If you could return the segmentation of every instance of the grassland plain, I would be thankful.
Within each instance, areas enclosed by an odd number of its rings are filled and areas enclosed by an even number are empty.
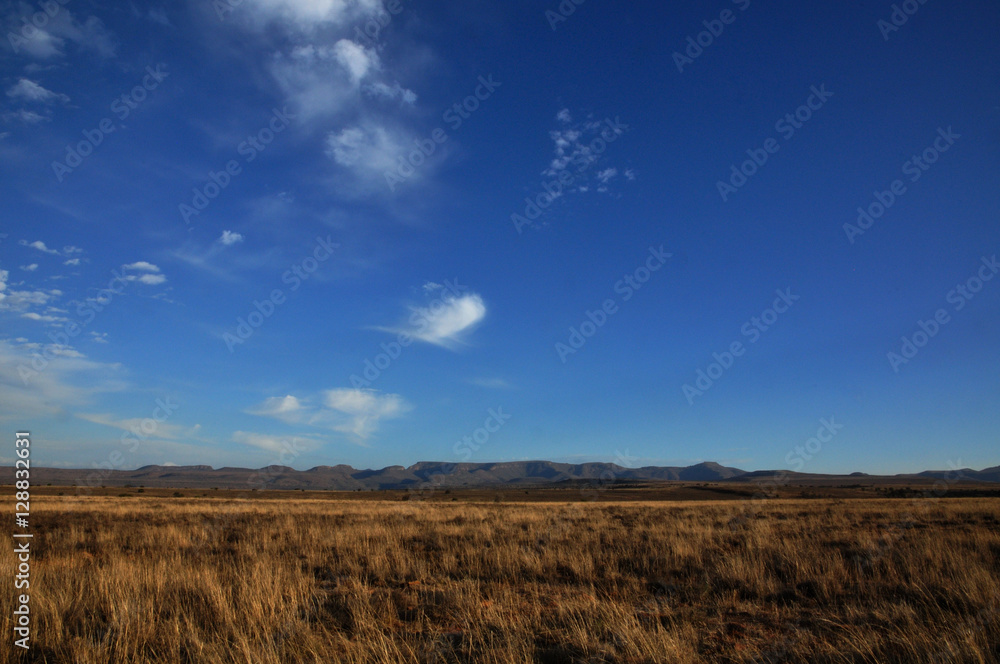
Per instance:
[[[32,646],[26,653],[12,644],[13,592],[2,593],[1,661],[97,664],[156,662],[196,664],[322,662],[520,663],[787,662],[1000,662],[1000,501],[994,498],[803,500],[704,502],[557,503],[318,500],[291,494],[284,499],[150,496],[39,496],[33,501]],[[5,579],[13,579],[15,558],[6,546],[0,562]]]

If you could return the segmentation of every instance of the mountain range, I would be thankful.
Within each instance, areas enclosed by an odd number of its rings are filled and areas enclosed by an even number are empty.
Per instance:
[[[196,488],[340,490],[344,491],[418,489],[432,487],[477,487],[552,486],[579,482],[604,483],[681,481],[686,482],[764,482],[777,480],[784,483],[821,484],[834,482],[873,483],[932,482],[938,480],[949,482],[1000,482],[1000,466],[980,470],[930,471],[914,474],[879,476],[856,473],[845,475],[812,474],[778,470],[747,471],[710,462],[683,467],[647,466],[635,469],[601,462],[574,464],[545,461],[518,461],[514,462],[472,463],[420,462],[408,467],[396,465],[376,470],[359,470],[347,465],[319,466],[302,471],[285,466],[269,466],[257,469],[227,467],[216,469],[209,466],[171,466],[149,465],[134,470],[37,468],[32,471],[33,484],[50,484],[74,486],[131,486]]]

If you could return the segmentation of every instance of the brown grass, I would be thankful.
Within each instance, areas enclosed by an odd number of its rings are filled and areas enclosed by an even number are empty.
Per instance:
[[[144,497],[44,497],[33,502],[34,556],[32,562],[33,649],[26,655],[12,646],[13,591],[2,593],[0,660],[92,664],[139,662],[197,663],[382,662],[558,663],[563,662],[1000,662],[1000,561],[999,502],[995,499],[940,499],[915,512],[911,500],[772,500],[748,510],[741,503],[624,503],[578,504],[370,502],[294,499],[280,500],[241,500]],[[8,546],[0,561],[4,578],[13,578],[14,558]]]

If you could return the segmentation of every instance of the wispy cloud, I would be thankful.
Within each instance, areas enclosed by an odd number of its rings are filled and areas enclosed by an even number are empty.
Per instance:
[[[88,404],[101,394],[121,391],[127,386],[121,378],[121,365],[94,362],[72,347],[60,344],[44,345],[38,343],[9,339],[0,341],[0,421],[33,416],[63,416],[70,409]]]
[[[39,314],[35,312],[28,312],[21,314],[21,317],[27,319],[39,322],[52,323],[62,322],[67,320],[67,318],[62,316],[55,316],[47,314]]]
[[[218,240],[218,242],[225,246],[230,246],[244,241],[244,236],[237,232],[233,232],[225,229]]]
[[[296,397],[289,394],[283,397],[270,397],[260,404],[246,411],[250,414],[271,417],[292,424],[302,423],[306,416],[308,408]]]
[[[468,380],[469,384],[479,387],[490,389],[511,389],[512,385],[507,380],[500,378],[494,378],[478,377]]]
[[[20,78],[17,83],[10,87],[6,93],[9,98],[31,103],[52,104],[58,102],[67,103],[71,100],[67,95],[50,91],[39,84],[26,78]]]
[[[307,436],[280,436],[240,431],[235,431],[231,438],[234,442],[279,455],[290,454],[294,456],[317,449],[322,445],[322,440]]]
[[[60,7],[56,13],[48,15],[49,20],[41,27],[34,26],[30,38],[17,37],[17,48],[32,57],[45,60],[65,56],[67,49],[67,44],[72,44],[82,51],[91,51],[104,58],[109,58],[115,55],[116,43],[112,34],[96,16],[90,16],[82,21],[76,19],[68,8]],[[19,33],[21,25],[16,14],[8,17],[8,23],[16,26],[15,30]]]
[[[189,427],[164,421],[157,421],[150,418],[139,418],[117,419],[108,414],[78,413],[75,416],[89,422],[106,426],[125,431],[139,432],[150,438],[156,439],[175,440],[190,439],[196,436],[200,428],[200,424]],[[149,432],[150,420],[155,424],[155,428]]]
[[[250,414],[273,418],[288,424],[305,425],[351,434],[360,441],[365,441],[377,431],[382,420],[400,417],[411,409],[410,404],[398,394],[385,394],[370,389],[334,388],[323,392],[315,398],[301,398],[291,395],[280,397],[271,397],[246,412]]]
[[[48,254],[59,255],[59,251],[54,249],[50,249],[43,241],[37,240],[29,243],[27,240],[19,240],[19,245],[30,247]]]
[[[481,295],[474,293],[467,293],[459,295],[448,293],[424,307],[410,307],[411,313],[405,325],[393,328],[385,327],[373,328],[395,334],[404,333],[418,340],[446,348],[453,349],[467,343],[468,336],[483,320],[488,312]]]
[[[378,191],[385,191],[387,186],[386,174],[396,170],[399,159],[412,149],[412,136],[404,130],[373,122],[369,122],[329,133],[326,140],[326,153],[350,178],[350,187],[343,186],[344,193],[367,194]],[[410,178],[411,182],[421,178],[429,169],[416,169]]]

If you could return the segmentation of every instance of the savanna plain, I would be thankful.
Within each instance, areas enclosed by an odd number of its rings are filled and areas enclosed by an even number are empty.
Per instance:
[[[1000,662],[1000,498],[792,498],[674,502],[659,500],[537,500],[508,493],[502,500],[438,492],[435,500],[409,500],[383,495],[361,500],[282,491],[249,497],[221,491],[174,492],[125,489],[102,495],[33,495],[32,648],[26,652],[12,645],[14,593],[2,593],[0,661],[105,664],[141,662],[208,664],[319,662],[512,663],[804,662],[841,663]],[[16,556],[6,546],[0,560],[6,579],[15,575]]]

